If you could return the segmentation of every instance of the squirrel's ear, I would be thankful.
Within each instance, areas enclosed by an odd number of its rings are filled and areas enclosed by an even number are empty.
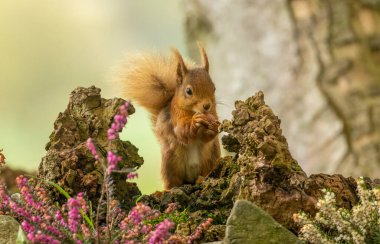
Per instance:
[[[177,49],[173,48],[172,49],[172,50],[176,58],[178,63],[177,68],[177,81],[178,85],[181,85],[184,77],[187,74],[188,70],[185,64],[181,55]]]
[[[209,64],[207,55],[205,50],[202,45],[198,40],[197,42],[198,48],[199,48],[202,60],[204,70],[205,69],[208,73],[209,69]]]

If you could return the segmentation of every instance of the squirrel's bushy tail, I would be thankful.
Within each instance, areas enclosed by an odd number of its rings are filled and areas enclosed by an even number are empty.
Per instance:
[[[172,98],[175,92],[176,86],[176,72],[178,61],[174,55],[166,56],[156,53],[140,53],[140,54],[129,57],[121,70],[118,78],[118,82],[121,83],[122,89],[122,94],[125,98],[137,103],[147,109],[151,114],[154,119],[158,114],[168,103]]]

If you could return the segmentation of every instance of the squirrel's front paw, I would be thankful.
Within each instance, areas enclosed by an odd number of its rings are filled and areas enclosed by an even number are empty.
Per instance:
[[[192,126],[191,124],[192,132],[196,135],[200,127],[208,127],[208,123],[207,118],[205,114],[203,114],[197,113],[193,115],[192,120]]]
[[[210,114],[201,114],[204,116],[200,117],[204,120],[203,121],[202,125],[204,125],[206,129],[211,130],[217,132],[219,131],[220,122],[216,119],[214,115]]]
[[[219,132],[219,128],[220,122],[216,120],[216,118],[211,114],[207,114],[195,113],[193,117],[193,132],[208,140],[214,138]]]
[[[209,123],[209,120],[207,115],[205,114],[199,113],[195,113],[193,116],[193,123],[198,124],[198,128],[201,124],[202,125],[206,127],[208,127]]]

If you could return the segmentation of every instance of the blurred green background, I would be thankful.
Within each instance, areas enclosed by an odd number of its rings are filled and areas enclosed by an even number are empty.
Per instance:
[[[112,69],[118,66],[128,52],[144,49],[156,49],[167,52],[171,46],[175,46],[185,54],[185,46],[183,30],[183,12],[179,1],[173,0],[150,1],[146,0],[135,1],[115,0],[107,1],[97,0],[65,1],[51,0],[25,1],[0,0],[0,148],[3,148],[9,166],[16,169],[24,169],[30,171],[36,171],[41,159],[45,153],[44,147],[53,128],[53,124],[59,112],[66,108],[70,92],[78,86],[86,87],[95,85],[101,88],[103,97],[108,98],[119,96],[118,90],[111,84]],[[153,134],[148,116],[144,111],[137,107],[137,113],[131,117],[121,138],[129,140],[139,148],[140,155],[144,157],[145,163],[139,171],[140,176],[137,181],[141,190],[146,194],[162,188],[159,173],[160,156],[159,147]]]

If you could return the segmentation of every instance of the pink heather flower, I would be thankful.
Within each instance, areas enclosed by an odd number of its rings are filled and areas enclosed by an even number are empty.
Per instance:
[[[170,213],[177,209],[178,209],[178,204],[176,203],[169,203],[167,209],[166,208],[165,213]]]
[[[27,233],[34,232],[35,229],[34,226],[30,225],[25,219],[21,224],[21,226],[24,231],[25,232]]]
[[[2,152],[3,151],[0,147],[0,167],[2,167],[5,163],[5,159],[6,159]]]
[[[86,144],[88,148],[96,160],[100,159],[99,158],[99,157],[96,150],[94,143],[92,138],[88,138]]]
[[[87,213],[89,209],[89,208],[85,199],[84,198],[84,194],[85,193],[82,192],[78,193],[76,198],[80,205],[80,208],[84,211],[82,212]]]
[[[73,232],[71,233],[76,234],[78,230],[78,226],[81,219],[81,217],[79,209],[81,205],[80,204],[78,200],[74,198],[70,198],[68,201],[68,209],[69,207],[68,214],[68,221],[69,229]]]
[[[91,237],[91,233],[89,229],[86,225],[87,224],[81,224],[81,226],[82,232],[85,238],[89,239]]]
[[[60,237],[61,238],[63,237],[62,234],[56,227],[52,226],[48,225],[50,226],[47,226],[43,229],[45,229],[49,232],[55,235],[56,236]]]
[[[41,201],[47,202],[48,197],[45,189],[41,187],[36,187],[32,190],[36,193],[35,194],[39,199]]]
[[[33,232],[27,234],[27,237],[30,242],[35,243],[46,243],[59,244],[60,242],[53,237],[49,235],[45,234],[40,231],[37,231],[37,233],[33,233]]]
[[[63,218],[60,210],[57,210],[55,214],[55,217],[62,226],[66,227],[68,226],[64,218]]]
[[[142,221],[143,217],[141,213],[140,213],[136,207],[134,207],[131,211],[128,216],[129,220],[130,220],[136,225],[140,223]]]
[[[108,129],[107,134],[109,140],[113,140],[117,138],[127,122],[128,110],[129,104],[127,101],[126,103],[120,106],[119,109],[119,113],[114,116],[113,122],[110,128]]]
[[[2,179],[0,179],[0,211],[6,207],[9,203],[9,197],[6,192],[6,188],[4,183]]]
[[[130,172],[129,174],[128,172],[127,179],[130,180],[138,177],[138,173],[133,172]]]
[[[163,243],[163,241],[168,239],[170,236],[170,230],[173,229],[175,225],[172,221],[166,219],[157,225],[157,226],[155,230],[149,240],[149,242],[150,244]]]
[[[111,151],[108,151],[107,156],[108,166],[107,170],[107,174],[110,174],[116,167],[119,161],[123,160],[122,159],[121,157],[115,154]]]
[[[127,102],[124,103],[124,104],[119,107],[119,110],[121,114],[125,114],[128,115],[128,111],[127,111],[129,107],[129,103]]]
[[[195,232],[188,237],[188,244],[194,243],[192,242],[195,240],[196,240],[200,238],[203,231],[206,230],[210,227],[213,220],[214,219],[208,218],[206,221],[201,224],[196,228]]]
[[[40,209],[42,204],[41,203],[41,202],[36,203],[34,199],[34,197],[32,193],[33,192],[30,188],[28,184],[28,179],[21,175],[16,178],[16,182],[20,191],[20,192],[27,204],[31,206],[36,209]]]
[[[114,129],[110,128],[110,130],[109,128],[107,132],[108,138],[108,140],[112,140],[116,139],[118,134],[117,133]]]
[[[138,204],[134,207],[132,209],[129,213],[127,217],[122,221],[121,220],[120,226],[119,224],[121,230],[127,230],[128,226],[128,224],[131,224],[136,226],[140,224],[142,220],[153,213],[152,209],[148,206],[141,203],[136,203]]]
[[[21,217],[25,219],[31,219],[31,217],[32,217],[30,213],[26,211],[23,207],[17,206],[19,205],[12,201],[9,202],[9,206],[11,210],[11,212],[12,212]]]
[[[41,222],[41,218],[38,216],[32,216],[31,221],[35,223],[40,223]]]

